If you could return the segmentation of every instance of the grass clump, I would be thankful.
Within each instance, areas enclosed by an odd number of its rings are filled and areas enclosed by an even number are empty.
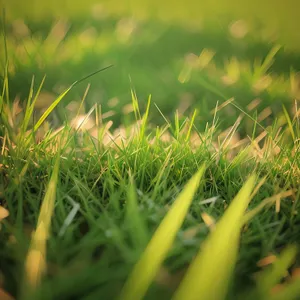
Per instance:
[[[24,284],[29,284],[33,269],[44,277],[33,283],[30,297],[37,299],[91,299],[100,298],[140,299],[144,297],[175,298],[205,299],[232,299],[233,295],[242,294],[239,287],[248,288],[257,299],[277,299],[281,295],[286,299],[297,299],[299,291],[294,288],[295,283],[292,270],[297,270],[297,264],[293,264],[297,248],[285,248],[290,244],[297,243],[299,228],[298,208],[299,204],[298,119],[289,117],[285,128],[276,131],[276,121],[271,128],[262,130],[260,122],[253,122],[253,136],[243,141],[235,136],[248,114],[241,113],[241,117],[225,134],[221,129],[216,106],[215,117],[203,133],[197,129],[196,112],[188,119],[175,115],[174,123],[165,117],[166,126],[156,127],[149,121],[150,99],[145,114],[141,114],[136,95],[132,92],[136,123],[111,131],[110,123],[101,121],[100,109],[93,109],[85,118],[85,122],[94,115],[97,121],[92,128],[85,129],[83,121],[76,128],[67,123],[56,130],[46,129],[42,138],[35,140],[35,125],[23,119],[18,131],[3,122],[1,144],[2,211],[9,211],[9,216],[1,221],[1,259],[4,263],[1,269],[5,290],[19,298],[28,297],[28,289],[21,290],[20,279],[24,269]],[[255,279],[250,276],[261,269],[255,263],[271,255],[276,258],[274,264]],[[38,261],[29,263],[33,248],[39,247],[39,254],[43,259],[37,268]],[[281,294],[271,292],[281,283]],[[24,116],[28,116],[31,105],[27,105]],[[2,104],[11,107],[10,102],[2,99]],[[3,110],[1,118],[8,118]],[[258,126],[262,132],[256,136]],[[40,122],[40,129],[47,124]]]
[[[178,74],[176,92],[182,89],[199,88],[204,99],[186,106],[183,100],[171,116],[150,98],[142,104],[135,91],[131,90],[132,103],[121,102],[126,115],[121,122],[113,122],[113,111],[108,111],[97,103],[83,110],[89,90],[89,85],[80,103],[73,112],[72,118],[67,116],[63,101],[85,77],[64,90],[41,110],[38,102],[48,81],[44,77],[38,86],[32,78],[26,102],[10,96],[18,92],[8,79],[13,71],[7,62],[4,67],[0,105],[0,295],[4,298],[31,299],[216,299],[299,299],[299,293],[299,187],[300,180],[299,161],[299,110],[297,100],[291,102],[291,97],[297,97],[297,77],[295,71],[290,71],[290,78],[270,72],[281,48],[275,44],[262,61],[246,62],[233,56],[221,64],[216,52],[206,48],[198,55],[190,54],[176,65],[171,73]],[[278,106],[278,98],[288,90],[288,95]],[[117,105],[119,99],[110,99],[110,106]],[[66,37],[66,44],[72,43],[74,36]],[[13,66],[24,67],[16,58]],[[15,84],[21,71],[12,76]],[[63,27],[63,36],[67,33],[66,25],[58,24]],[[8,47],[15,42],[8,36]]]

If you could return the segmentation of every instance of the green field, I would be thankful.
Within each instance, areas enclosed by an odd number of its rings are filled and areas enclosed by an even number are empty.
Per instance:
[[[300,148],[300,34],[297,29],[299,5],[297,1],[231,1],[221,0],[203,4],[193,0],[185,2],[137,1],[39,1],[2,0],[0,56],[0,299],[121,299],[191,299],[212,300],[231,299],[282,300],[299,299],[299,263],[300,219],[299,214]]]

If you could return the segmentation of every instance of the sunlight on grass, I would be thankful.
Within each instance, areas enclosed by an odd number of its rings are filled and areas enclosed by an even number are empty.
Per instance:
[[[27,295],[27,293],[33,291],[37,288],[46,269],[46,244],[49,237],[51,223],[51,219],[53,215],[55,199],[56,199],[56,191],[58,180],[59,169],[60,161],[60,157],[58,154],[56,160],[53,170],[46,192],[45,196],[43,200],[37,224],[36,229],[32,237],[31,244],[27,256],[25,263],[25,277],[23,295]]]
[[[174,300],[188,299],[203,299],[218,300],[225,299],[228,287],[236,261],[238,250],[240,233],[243,223],[242,218],[250,200],[250,196],[255,183],[256,177],[251,176],[227,209],[221,219],[216,225],[215,230],[210,233],[203,245],[199,253],[191,264],[180,286],[173,297]]]
[[[126,300],[135,300],[142,299],[163,262],[169,249],[172,245],[176,234],[182,223],[185,217],[205,170],[205,166],[202,166],[198,172],[191,179],[177,198],[167,214],[159,226],[145,250],[133,270],[125,284],[119,299]]]
[[[105,299],[136,300],[145,299],[208,300],[298,300],[300,279],[298,243],[300,192],[299,188],[300,122],[300,98],[299,53],[289,53],[290,47],[274,35],[282,36],[282,32],[269,32],[270,41],[263,25],[251,20],[248,7],[242,6],[246,14],[238,16],[236,10],[227,18],[224,12],[225,4],[209,9],[210,4],[203,5],[204,11],[199,11],[196,4],[174,3],[169,11],[169,3],[158,2],[142,4],[135,0],[130,5],[134,13],[125,15],[127,3],[115,5],[117,1],[95,4],[96,0],[59,5],[57,0],[41,5],[36,2],[34,8],[17,0],[8,0],[20,13],[3,13],[0,35],[5,47],[0,47],[0,227],[0,299]],[[263,16],[271,13],[278,24],[284,23],[280,15],[275,16],[272,4],[262,15],[253,2],[250,9]],[[112,62],[116,65],[114,72],[106,72],[100,78],[92,76],[110,67],[98,69]],[[89,82],[84,92],[78,84],[87,78]],[[205,10],[214,21],[204,20]]]

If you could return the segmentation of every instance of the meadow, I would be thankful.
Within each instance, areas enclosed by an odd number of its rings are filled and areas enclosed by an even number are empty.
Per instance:
[[[213,300],[230,299],[284,300],[299,299],[300,267],[299,243],[300,125],[300,64],[297,1],[253,1],[243,5],[225,0],[204,4],[191,0],[186,3],[147,1],[58,1],[47,2],[10,0],[0,2],[5,7],[1,18],[0,83],[0,299],[137,299],[194,299]]]

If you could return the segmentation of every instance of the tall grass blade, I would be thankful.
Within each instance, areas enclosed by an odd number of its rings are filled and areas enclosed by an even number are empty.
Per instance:
[[[21,130],[22,128],[22,134],[24,134],[27,129],[30,119],[33,113],[35,104],[37,100],[43,86],[46,78],[46,76],[44,76],[39,86],[35,96],[32,102],[31,101],[32,96],[33,92],[34,77],[33,77],[30,89],[30,91],[27,104],[26,106],[24,120],[23,119]]]
[[[9,91],[8,72],[9,63],[8,52],[7,41],[6,22],[6,11],[4,7],[2,10],[2,21],[3,37],[5,60],[4,78],[2,94],[2,98],[0,98],[0,113],[2,113],[4,97],[6,97],[7,104],[10,98],[9,95]]]
[[[32,237],[31,244],[27,256],[25,263],[25,276],[23,284],[22,299],[30,299],[32,294],[38,286],[41,280],[41,278],[46,268],[46,245],[50,230],[51,220],[53,213],[56,196],[56,190],[58,179],[60,159],[60,155],[58,153],[52,174],[41,207],[36,229]]]
[[[210,233],[201,250],[190,266],[181,284],[173,297],[174,300],[192,300],[196,299],[211,300],[218,300],[225,299],[229,283],[235,264],[238,250],[240,233],[243,222],[242,223],[244,211],[247,207],[250,200],[250,196],[257,176],[252,175],[247,181],[234,199],[222,218],[217,224],[215,230]]]
[[[112,67],[112,65],[106,67],[96,71],[86,76],[81,79],[76,81],[68,88],[56,98],[56,99],[48,108],[43,114],[37,122],[34,127],[34,131],[36,131],[41,125],[49,115],[61,101],[69,92],[72,88],[81,82],[100,72]]]
[[[127,195],[126,210],[126,221],[131,237],[132,242],[134,247],[139,250],[144,248],[147,243],[148,238],[147,229],[144,220],[141,215],[139,209],[138,201],[136,193],[136,187],[134,181],[132,177],[130,177],[130,184]]]
[[[185,141],[188,142],[190,138],[191,134],[191,131],[195,121],[196,113],[197,115],[197,110],[194,110],[194,112],[192,116],[188,130]]]
[[[140,259],[137,263],[124,286],[119,299],[126,300],[138,300],[143,298],[167,254],[168,251],[172,245],[176,234],[182,224],[195,193],[198,187],[205,170],[205,166],[202,166],[198,172],[193,176],[179,195],[169,211],[159,226],[142,255]]]
[[[150,106],[151,102],[151,94],[148,99],[146,110],[145,114],[143,115],[141,127],[140,134],[140,139],[143,139],[145,137],[146,127],[149,115]]]

